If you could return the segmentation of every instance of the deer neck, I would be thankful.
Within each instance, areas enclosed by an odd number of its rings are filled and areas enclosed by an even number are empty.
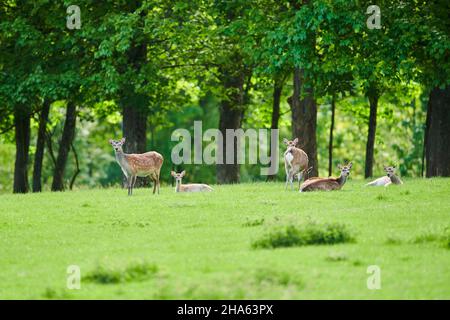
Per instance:
[[[123,170],[128,171],[128,166],[127,161],[125,157],[125,155],[123,151],[116,151],[115,154],[116,159],[119,164]]]
[[[396,184],[400,184],[402,183],[399,177],[398,177],[394,174],[392,175],[391,175],[390,179],[392,182],[392,183]]]
[[[180,192],[181,186],[181,182],[177,181],[176,180],[176,185],[175,190],[176,192]]]
[[[347,179],[347,177],[342,175],[342,173],[339,177],[338,179],[337,177],[337,181],[341,187],[344,185]]]

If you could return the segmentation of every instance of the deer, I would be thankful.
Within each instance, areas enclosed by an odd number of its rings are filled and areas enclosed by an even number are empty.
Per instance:
[[[386,176],[381,177],[365,185],[368,186],[382,186],[387,187],[392,184],[399,185],[403,184],[403,183],[399,177],[395,174],[395,170],[396,166],[383,166],[385,173],[386,171]]]
[[[159,195],[160,183],[160,172],[164,159],[162,155],[155,151],[151,151],[140,154],[130,154],[124,153],[122,147],[126,140],[124,136],[123,138],[117,141],[110,139],[109,142],[112,146],[114,150],[116,159],[122,170],[127,180],[128,196],[132,195],[134,186],[136,182],[137,177],[144,177],[149,176],[153,182],[153,194],[157,191]]]
[[[300,188],[300,183],[303,176],[307,170],[309,161],[306,153],[302,149],[295,147],[298,143],[298,137],[291,141],[284,138],[283,143],[288,147],[284,153],[284,157],[286,176],[286,182],[285,189],[287,189],[289,182],[291,186],[291,191],[293,188],[293,180],[295,175],[297,175],[299,186]]]
[[[176,173],[175,171],[171,171],[171,175],[175,178],[176,182],[175,192],[209,192],[214,190],[208,185],[206,184],[187,184],[183,185],[182,183],[182,179],[185,175],[185,171],[184,170],[180,173]]]
[[[338,178],[330,177],[328,178],[314,177],[307,180],[302,184],[300,188],[300,192],[315,191],[320,191],[318,190],[327,191],[340,190],[345,183],[350,173],[350,169],[352,168],[352,162],[350,162],[346,165],[338,165],[338,169],[340,170],[340,175]]]

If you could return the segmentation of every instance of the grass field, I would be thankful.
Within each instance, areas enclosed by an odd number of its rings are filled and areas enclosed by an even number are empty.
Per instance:
[[[162,187],[160,196],[153,196],[149,189],[137,189],[131,198],[124,189],[80,190],[71,192],[0,196],[0,299],[89,299],[93,298],[132,299],[248,299],[392,299],[450,298],[450,214],[450,179],[405,179],[404,186],[385,188],[363,188],[364,181],[351,180],[338,192],[316,193],[285,191],[282,183],[215,186],[215,192],[202,194],[175,194],[172,188]],[[318,245],[314,243],[328,235],[320,235],[301,246],[269,248],[254,245],[263,239],[272,242],[275,230],[285,230],[299,226],[315,225],[320,230],[335,223],[345,228],[354,241],[333,244],[334,238],[327,244]],[[66,285],[68,265],[78,265],[81,271],[81,290],[69,290]],[[381,290],[367,289],[367,268],[371,265],[379,266],[381,273]],[[278,236],[292,236],[281,232]]]

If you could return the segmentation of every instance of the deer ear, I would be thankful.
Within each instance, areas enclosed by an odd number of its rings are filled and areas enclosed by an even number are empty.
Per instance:
[[[298,138],[295,138],[293,141],[294,145],[297,145],[298,141]]]
[[[171,176],[175,177],[176,173],[173,171],[171,171]]]
[[[125,143],[126,139],[124,136],[121,140],[122,143]]]
[[[341,164],[338,164],[337,167],[340,171],[342,167]]]
[[[111,139],[109,139],[109,143],[112,144],[113,142],[113,140]]]
[[[286,146],[288,144],[288,140],[285,138],[284,137],[283,142]]]
[[[350,162],[349,161],[348,166],[349,169],[352,168],[352,162]]]
[[[183,177],[185,175],[185,171],[184,169],[181,173],[181,177]]]

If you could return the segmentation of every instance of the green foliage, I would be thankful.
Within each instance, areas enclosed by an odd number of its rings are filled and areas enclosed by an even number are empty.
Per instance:
[[[252,247],[257,248],[271,248],[314,245],[326,245],[350,242],[355,241],[354,237],[346,225],[342,224],[321,223],[313,222],[309,222],[298,225],[294,224],[281,225],[273,227],[273,230],[270,230],[259,239],[252,243]]]
[[[81,7],[82,29],[68,30],[65,23],[68,1],[56,2],[42,0],[29,2],[7,1],[0,6],[0,41],[2,48],[0,56],[0,132],[6,131],[5,142],[13,142],[13,110],[22,103],[33,113],[30,161],[35,148],[38,114],[45,98],[53,102],[48,128],[53,134],[52,142],[57,146],[61,131],[63,110],[68,99],[76,100],[79,106],[79,120],[75,145],[81,164],[81,172],[76,181],[77,185],[104,186],[120,183],[122,175],[106,142],[109,138],[121,136],[121,112],[124,102],[148,111],[148,149],[160,151],[165,158],[163,181],[170,182],[171,133],[176,128],[191,128],[194,120],[202,120],[205,129],[218,127],[220,101],[228,99],[230,91],[224,88],[224,74],[242,75],[246,78],[244,117],[242,124],[243,128],[269,128],[271,119],[273,82],[285,79],[281,103],[280,133],[282,137],[289,137],[291,120],[287,100],[293,89],[289,80],[294,66],[304,69],[307,86],[313,86],[319,106],[317,133],[319,168],[322,175],[327,173],[328,155],[327,149],[330,120],[330,95],[337,95],[337,110],[333,166],[344,160],[353,160],[355,164],[354,177],[362,174],[368,115],[366,94],[373,88],[381,94],[375,152],[375,172],[382,174],[382,166],[389,163],[397,163],[401,176],[421,176],[424,128],[428,88],[449,82],[450,67],[447,4],[443,1],[428,3],[424,1],[380,1],[382,29],[369,30],[366,25],[368,1],[344,0],[316,0],[303,3],[296,1],[191,1],[188,6],[184,1],[100,2],[81,0],[76,4]],[[186,165],[187,181],[215,182],[215,166]],[[244,165],[241,169],[242,181],[265,180],[258,175],[259,166]],[[47,184],[53,169],[52,159],[45,153],[43,180]],[[9,169],[14,160],[13,150],[3,145],[1,157]],[[0,193],[10,189],[11,173],[0,176]],[[69,181],[74,171],[74,159],[70,157],[65,179]]]
[[[100,284],[113,284],[129,282],[138,281],[144,281],[155,275],[158,271],[157,265],[141,262],[139,263],[131,264],[123,269],[104,266],[99,266],[94,270],[88,273],[83,279],[83,280]]]
[[[13,162],[15,151],[14,145],[7,143],[0,138],[0,193],[11,192],[12,188],[14,161]]]

